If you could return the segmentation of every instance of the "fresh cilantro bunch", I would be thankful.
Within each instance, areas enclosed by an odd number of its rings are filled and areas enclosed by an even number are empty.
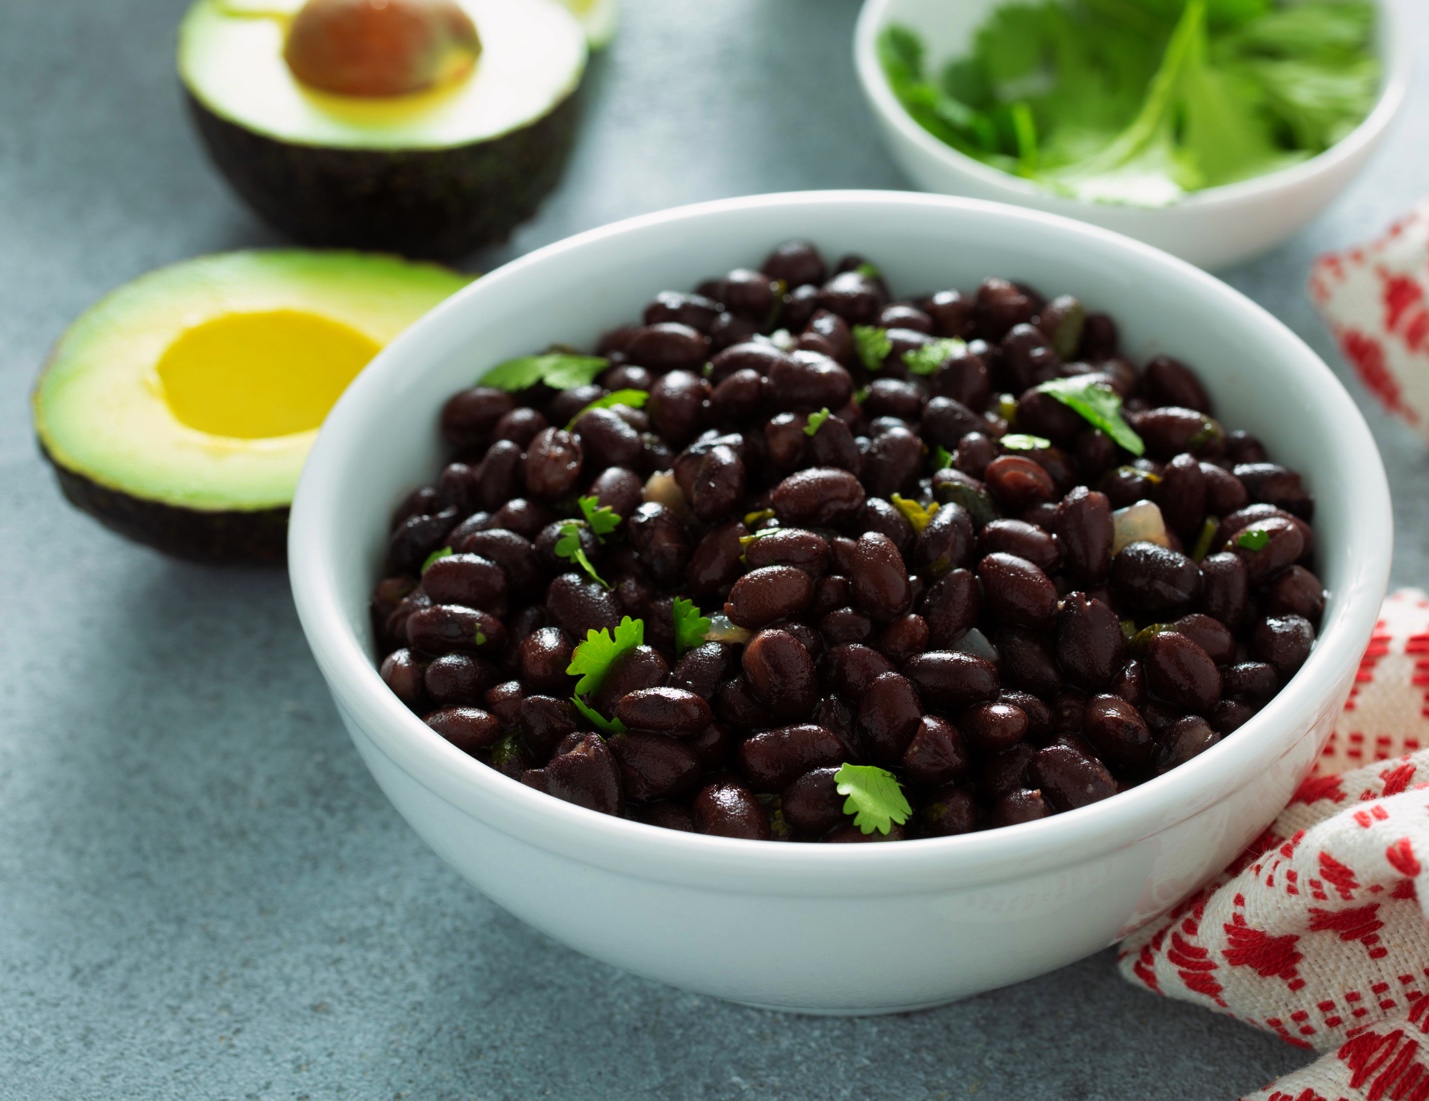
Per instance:
[[[1367,0],[1035,0],[1000,5],[977,31],[971,52],[931,74],[920,38],[905,26],[886,27],[878,43],[881,62],[894,94],[917,122],[945,143],[989,165],[1085,200],[1156,206],[1175,202],[1187,193],[1264,175],[1316,155],[1340,140],[1369,114],[1379,90],[1380,66],[1374,52],[1374,8]]]

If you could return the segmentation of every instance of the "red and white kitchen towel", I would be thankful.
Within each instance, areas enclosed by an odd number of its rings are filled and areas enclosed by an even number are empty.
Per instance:
[[[1119,958],[1123,977],[1156,993],[1200,1004],[1249,1023],[1320,1054],[1315,1062],[1248,1097],[1255,1101],[1429,1101],[1429,798],[1429,599],[1420,591],[1392,594],[1361,665],[1356,686],[1316,771],[1267,831],[1224,873],[1165,917],[1124,941]]]

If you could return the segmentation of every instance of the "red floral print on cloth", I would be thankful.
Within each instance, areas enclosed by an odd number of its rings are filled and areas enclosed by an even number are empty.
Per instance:
[[[1157,923],[1126,939],[1119,954],[1122,975],[1158,994],[1195,1002],[1274,1033],[1292,1044],[1322,1053],[1318,1061],[1248,1097],[1247,1101],[1429,1101],[1429,925],[1422,899],[1429,905],[1429,750],[1429,702],[1429,600],[1420,592],[1391,595],[1361,666],[1355,688],[1316,771],[1272,825],[1228,870]]]
[[[1378,398],[1387,411],[1429,436],[1429,205],[1428,201],[1369,246],[1323,256],[1311,267],[1309,293],[1361,382]]]

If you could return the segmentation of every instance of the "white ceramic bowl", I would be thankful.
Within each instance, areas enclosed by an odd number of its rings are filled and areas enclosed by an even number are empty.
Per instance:
[[[877,57],[877,36],[891,23],[905,24],[922,34],[931,66],[967,53],[974,33],[990,11],[1010,0],[865,0],[854,33],[854,60],[859,79],[892,156],[918,187],[931,192],[1003,201],[1084,220],[1128,235],[1212,270],[1252,258],[1292,237],[1344,190],[1364,165],[1404,101],[1413,64],[1413,43],[1397,29],[1396,0],[1380,0],[1379,43],[1384,72],[1380,97],[1372,113],[1357,129],[1325,153],[1294,167],[1270,175],[1193,194],[1174,206],[1149,208],[1093,203],[1059,196],[968,157],[935,138],[910,117],[892,93]]]
[[[721,201],[633,219],[543,248],[483,278],[433,311],[385,349],[339,401],[320,433],[297,491],[290,532],[290,575],[303,628],[356,746],[392,803],[439,855],[490,898],[552,937],[601,960],[691,990],[763,1006],[831,1013],[883,1012],[932,1005],[1046,972],[1101,948],[1163,911],[1220,868],[1270,821],[1312,765],[1349,690],[1385,590],[1391,543],[1389,498],[1380,458],[1357,409],[1324,364],[1280,323],[1229,287],[1164,254],[1085,224],[996,204],[896,192],[817,192]],[[654,293],[760,260],[774,244],[796,237],[813,240],[831,257],[854,250],[880,263],[896,294],[972,285],[992,273],[1079,295],[1092,308],[1114,311],[1134,356],[1165,352],[1195,363],[1229,424],[1261,435],[1275,457],[1302,470],[1318,497],[1317,538],[1329,598],[1322,635],[1305,667],[1267,707],[1224,743],[1169,774],[1102,803],[1042,821],[973,835],[876,845],[776,844],[685,834],[600,815],[527,788],[458,751],[426,727],[387,690],[374,666],[366,600],[378,575],[391,508],[414,486],[431,481],[444,459],[436,425],[441,403],[497,362],[559,342],[589,348],[601,331],[636,316]]]

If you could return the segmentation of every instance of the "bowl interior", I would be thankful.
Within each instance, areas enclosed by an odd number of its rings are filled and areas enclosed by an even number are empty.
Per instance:
[[[724,201],[637,219],[540,250],[480,280],[428,315],[380,354],[341,399],[322,431],[294,502],[290,557],[299,609],[319,663],[344,706],[369,708],[397,738],[447,746],[391,697],[374,669],[367,599],[379,571],[391,509],[413,487],[432,481],[445,455],[436,427],[441,403],[497,362],[559,343],[590,349],[602,331],[630,320],[661,289],[684,289],[733,267],[757,265],[774,245],[795,237],[814,241],[830,260],[854,251],[878,264],[897,297],[954,287],[969,289],[991,273],[1030,283],[1046,294],[1070,293],[1117,318],[1126,352],[1138,362],[1160,352],[1181,358],[1199,370],[1228,429],[1246,428],[1262,438],[1275,459],[1301,470],[1319,501],[1316,519],[1320,574],[1332,593],[1319,644],[1302,674],[1234,738],[1166,776],[1108,801],[1041,824],[895,846],[989,845],[994,835],[1044,836],[1044,824],[1070,839],[1073,818],[1106,839],[1120,829],[1116,817],[1135,811],[1174,822],[1211,803],[1293,742],[1324,686],[1356,663],[1384,591],[1390,544],[1388,494],[1378,455],[1360,414],[1331,373],[1307,347],[1261,309],[1216,280],[1155,250],[1080,223],[998,204],[905,193],[820,192]],[[520,788],[454,750],[439,760],[491,793],[492,781]],[[742,850],[790,848],[728,841]],[[552,800],[525,789],[510,798]],[[628,829],[631,824],[612,819],[599,828]]]

